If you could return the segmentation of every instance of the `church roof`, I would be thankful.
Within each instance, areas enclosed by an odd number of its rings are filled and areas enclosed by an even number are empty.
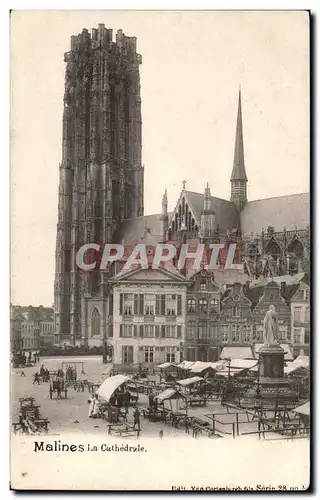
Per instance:
[[[216,223],[219,227],[220,231],[224,232],[228,229],[239,228],[240,224],[239,215],[238,211],[236,207],[232,202],[219,198],[211,196],[211,209],[216,213],[215,217]],[[200,221],[201,212],[203,211],[204,203],[204,194],[190,191],[185,191],[186,197],[196,217]]]
[[[240,215],[241,229],[243,235],[250,235],[250,233],[261,233],[262,229],[266,230],[269,226],[273,227],[275,232],[281,232],[285,227],[287,231],[298,229],[306,229],[309,222],[309,208],[310,204],[309,193],[302,193],[265,199],[257,200],[246,203]]]
[[[162,214],[153,214],[124,220],[122,223],[116,238],[118,242],[127,245],[139,243],[144,243],[154,245],[162,241],[163,241]],[[170,218],[171,213],[168,213],[168,217]]]

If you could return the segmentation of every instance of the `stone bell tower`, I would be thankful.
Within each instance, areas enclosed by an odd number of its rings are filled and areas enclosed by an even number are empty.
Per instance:
[[[63,110],[62,160],[59,169],[59,187],[54,296],[55,300],[55,327],[58,341],[70,341],[73,345],[86,333],[80,331],[86,326],[81,324],[81,298],[84,292],[104,297],[104,275],[98,270],[82,273],[76,265],[75,256],[78,249],[85,243],[99,243],[111,241],[123,220],[143,215],[143,168],[141,160],[141,108],[139,67],[142,60],[136,49],[136,38],[127,36],[119,29],[114,40],[112,31],[101,24],[90,33],[86,28],[80,34],[71,37],[71,47],[64,57],[66,65]]]

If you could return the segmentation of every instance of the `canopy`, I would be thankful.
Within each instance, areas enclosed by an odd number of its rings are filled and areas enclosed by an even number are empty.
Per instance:
[[[188,386],[201,381],[204,381],[203,377],[195,376],[190,378],[179,380],[181,381],[177,381],[177,385],[178,384],[182,386]]]
[[[165,390],[157,395],[154,399],[155,399],[159,402],[163,402],[163,401],[171,399],[182,398],[184,397],[180,392],[175,390],[176,389],[169,388]]]
[[[238,368],[230,368],[230,369],[226,367],[225,369],[218,372],[217,373],[217,374],[215,375],[220,376],[220,375],[226,378],[228,378],[230,373],[230,377],[232,377],[244,371],[244,369]]]
[[[299,356],[293,361],[296,365],[297,364],[302,367],[309,367],[309,356],[306,356],[302,355],[300,356]]]
[[[175,363],[165,362],[159,365],[157,365],[157,368],[164,369],[166,369],[170,367],[176,367],[177,365]]]
[[[201,372],[210,368],[213,370],[215,369],[215,364],[210,362],[208,362],[196,361],[190,368],[190,373],[201,373]]]
[[[190,369],[192,365],[194,365],[195,362],[194,361],[190,361],[184,360],[186,361],[182,361],[178,366],[178,368],[184,369],[186,370]]]
[[[251,347],[224,347],[222,350],[220,355],[220,359],[224,359],[228,358],[233,359],[253,359],[253,355]]]
[[[287,375],[294,372],[299,370],[302,373],[307,375],[309,371],[309,366],[300,365],[300,364],[294,361],[292,362],[288,362],[286,366],[284,368],[284,373]]]
[[[310,403],[309,401],[304,404],[292,410],[294,412],[303,415],[310,416]]]
[[[129,377],[124,375],[119,374],[111,377],[108,377],[102,384],[97,391],[98,396],[105,400],[105,401],[109,402],[110,398],[113,394],[120,386],[132,378]]]
[[[230,366],[231,368],[244,369],[251,369],[255,366],[257,365],[257,360],[241,359],[232,359],[231,362]]]

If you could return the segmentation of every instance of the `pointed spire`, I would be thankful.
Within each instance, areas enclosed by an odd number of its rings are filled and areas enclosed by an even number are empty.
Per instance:
[[[244,158],[243,130],[242,119],[241,93],[241,88],[239,88],[238,109],[236,131],[234,157],[233,169],[230,181],[242,180],[243,181],[247,181]]]

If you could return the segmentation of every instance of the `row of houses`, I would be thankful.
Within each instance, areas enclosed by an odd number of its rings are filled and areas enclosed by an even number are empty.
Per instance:
[[[240,276],[221,282],[218,275],[204,270],[185,278],[173,268],[138,270],[120,273],[111,282],[110,294],[104,308],[93,299],[88,301],[87,312],[87,332],[80,343],[89,347],[100,347],[107,344],[113,353],[113,360],[116,365],[139,364],[152,364],[166,362],[179,362],[185,359],[192,361],[216,361],[225,347],[232,347],[235,357],[244,357],[247,348],[263,343],[263,320],[266,312],[272,303],[276,308],[279,326],[279,343],[289,346],[293,356],[308,355],[310,340],[310,288],[308,276],[304,274],[247,282]],[[37,349],[41,347],[59,343],[60,339],[55,333],[53,308],[26,306],[11,306],[11,349]]]
[[[40,306],[36,307],[32,306],[15,306],[11,304],[10,307],[11,331],[11,350],[15,351],[26,350],[36,350],[44,346],[54,344],[54,312],[52,308]]]
[[[191,276],[182,276],[172,267],[165,266],[160,269],[138,269],[119,273],[109,280],[110,292],[108,301],[103,308],[100,301],[90,298],[87,302],[85,327],[82,343],[89,346],[99,346],[106,344],[113,349],[113,360],[116,365],[139,364],[152,364],[166,362],[179,362],[184,359],[192,361],[214,361],[218,359],[223,348],[227,346],[243,351],[243,347],[252,347],[263,342],[263,320],[270,305],[274,305],[277,311],[279,327],[279,343],[289,345],[293,356],[308,355],[310,339],[310,288],[308,276],[304,274],[261,279],[257,281],[248,282],[243,275],[235,276],[219,281],[219,274],[203,270]]]

